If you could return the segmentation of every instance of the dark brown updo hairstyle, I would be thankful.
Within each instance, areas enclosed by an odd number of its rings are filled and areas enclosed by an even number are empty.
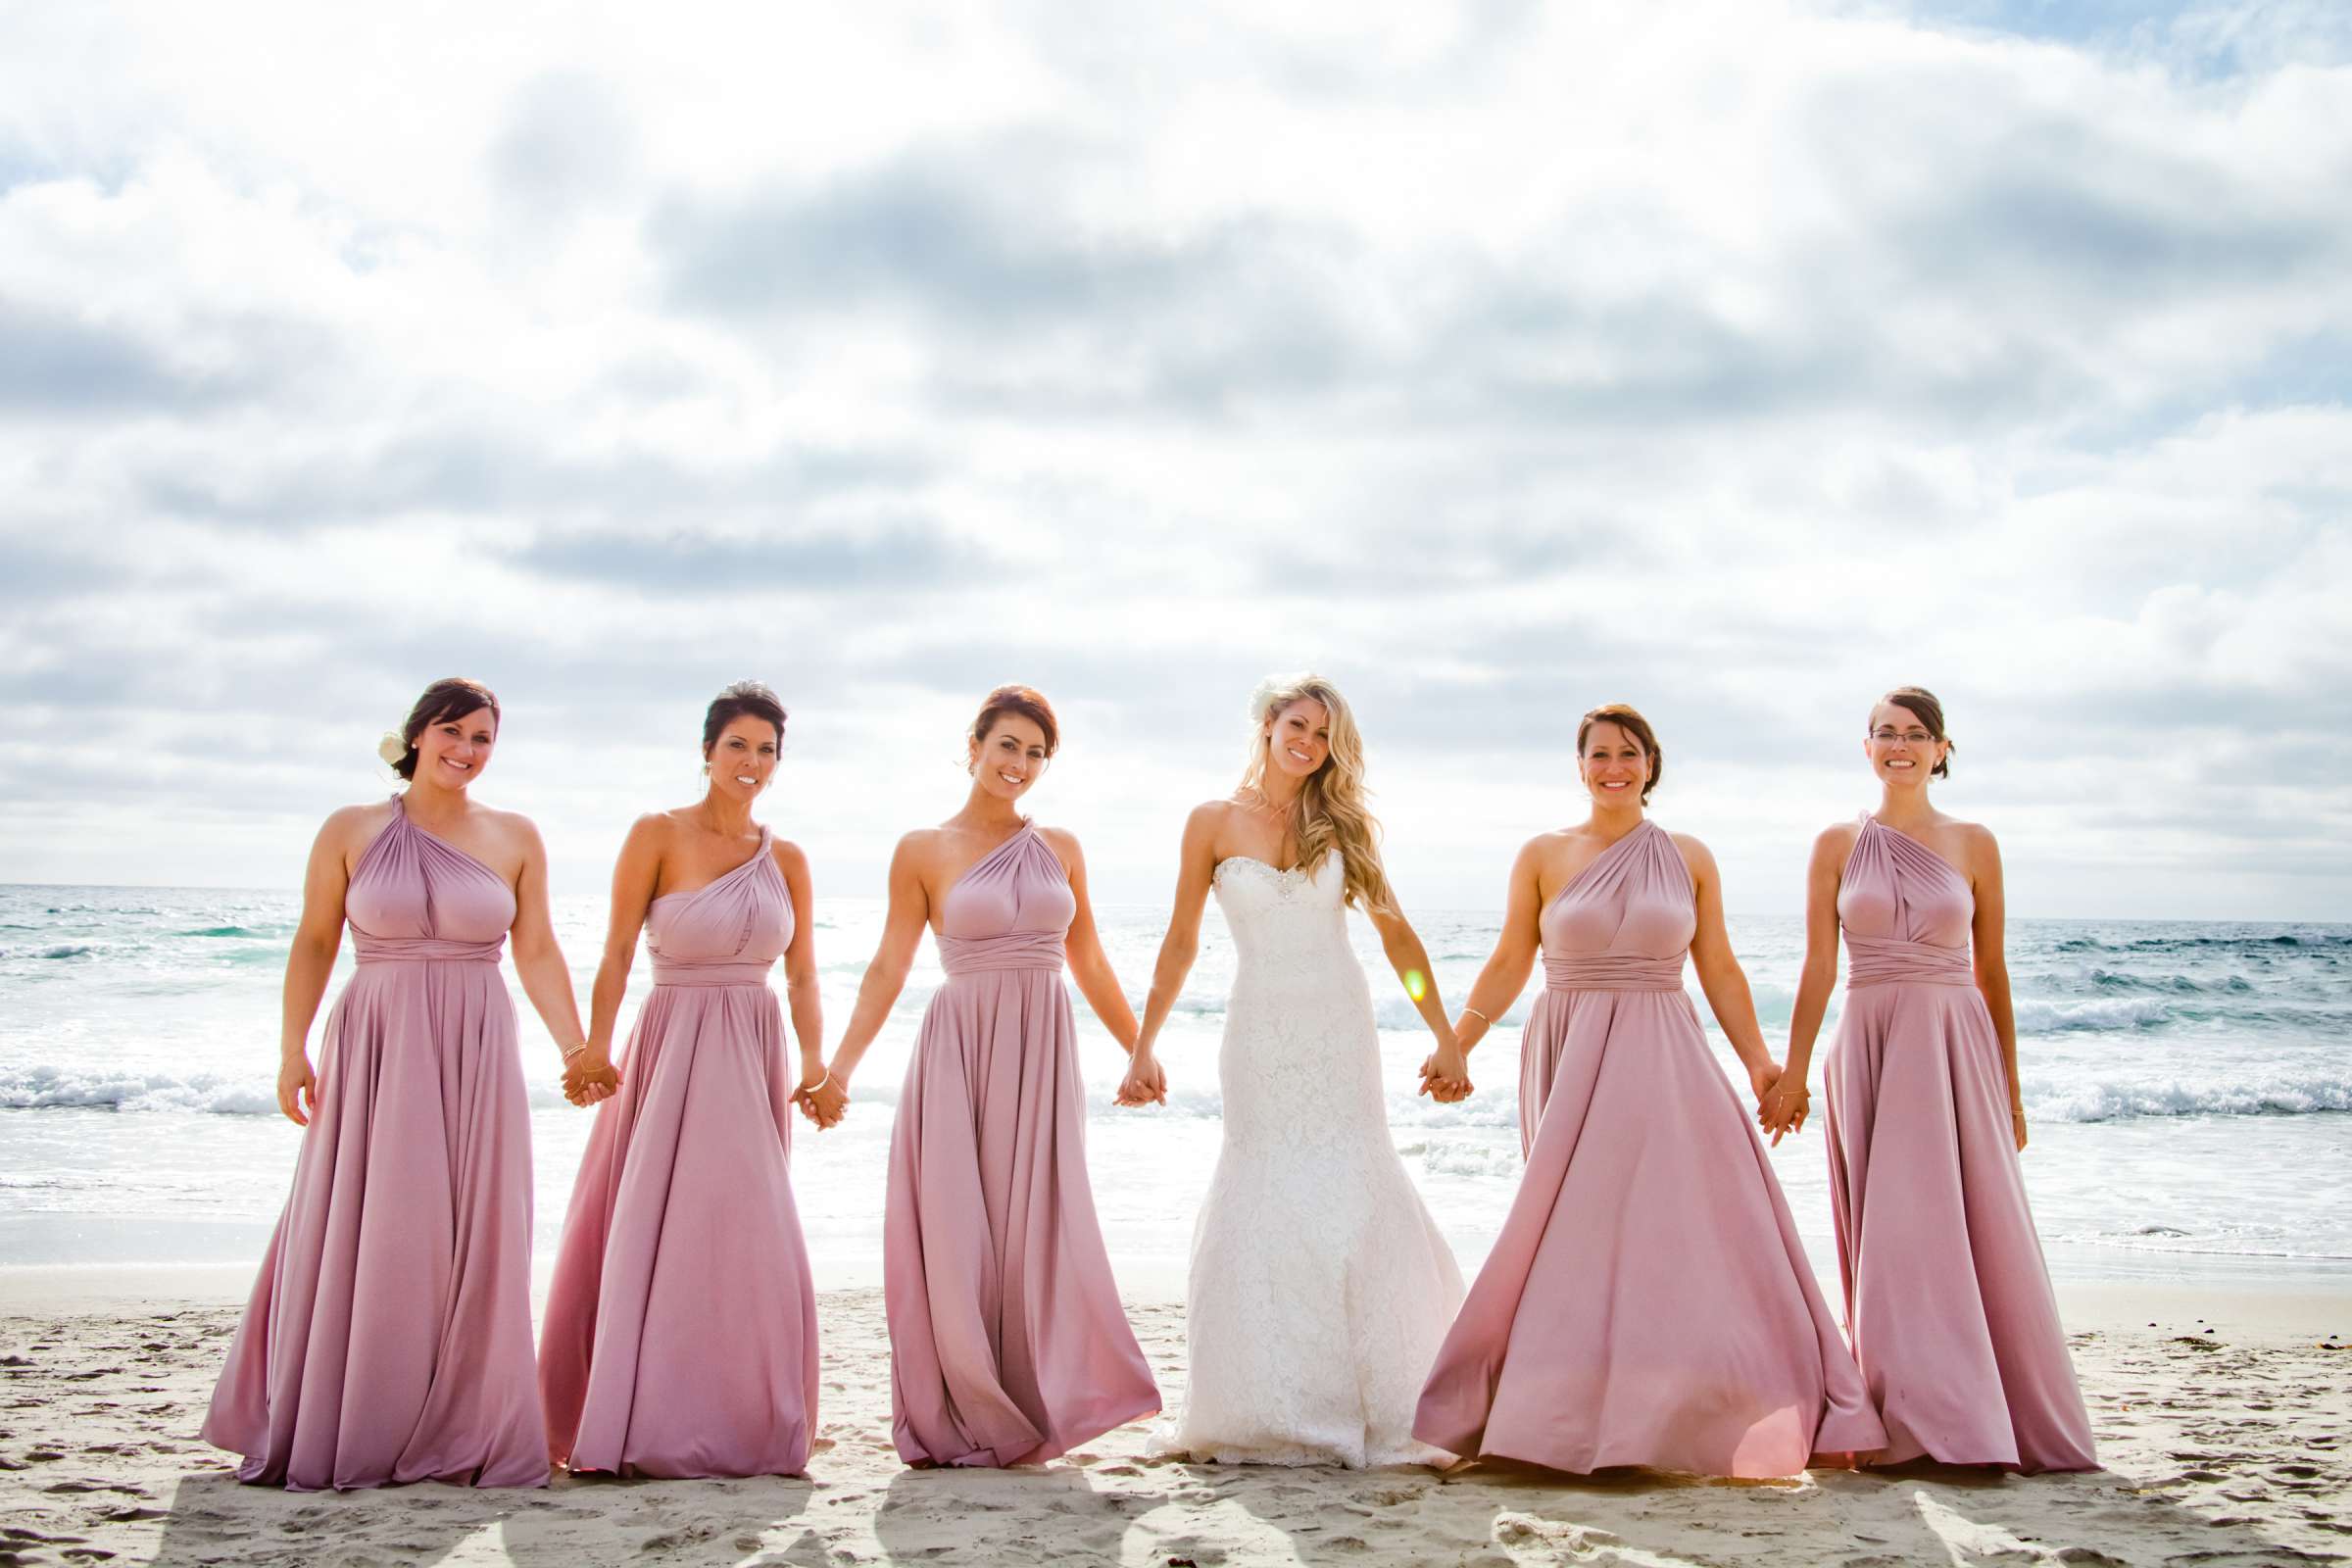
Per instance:
[[[702,748],[706,759],[726,726],[738,717],[748,715],[769,722],[773,726],[779,751],[784,737],[787,714],[776,694],[766,684],[754,680],[742,680],[730,684],[709,705],[703,728]]]
[[[1629,704],[1611,703],[1592,710],[1583,716],[1577,732],[1577,748],[1580,759],[1591,729],[1597,723],[1606,722],[1616,725],[1634,737],[1646,754],[1648,760],[1647,775],[1642,793],[1644,805],[1662,777],[1662,752],[1654,732],[1646,719]]]
[[[1931,770],[1931,777],[1946,778],[1950,776],[1949,752],[1957,749],[1946,734],[1943,710],[1939,700],[1924,688],[1916,686],[1900,686],[1886,693],[1874,707],[1890,704],[1902,708],[1913,714],[1934,739],[1946,747],[1946,755]]]
[[[1028,686],[1009,684],[997,687],[987,695],[970,729],[969,738],[976,745],[984,741],[994,723],[1002,714],[1014,713],[1033,721],[1043,733],[1047,753],[1050,759],[1058,747],[1057,722],[1052,707],[1043,694]]]
[[[500,707],[492,691],[478,681],[451,676],[432,682],[416,701],[400,733],[405,746],[404,755],[391,766],[403,780],[413,781],[418,758],[416,741],[429,725],[465,716],[485,707],[492,712],[494,729],[500,718]]]

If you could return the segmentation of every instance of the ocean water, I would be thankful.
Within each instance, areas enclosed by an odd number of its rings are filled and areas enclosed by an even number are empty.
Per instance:
[[[2269,1279],[2352,1290],[2352,926],[2016,920],[2009,941],[2032,1139],[2026,1172],[2053,1272],[2062,1278]],[[290,892],[0,885],[0,1263],[219,1262],[257,1258],[283,1199],[301,1134],[274,1109],[278,988],[298,903]],[[1124,1058],[1080,1002],[1081,1052],[1090,1087],[1089,1167],[1114,1263],[1131,1291],[1178,1286],[1219,1136],[1215,1062],[1234,953],[1212,905],[1200,959],[1160,1050],[1172,1079],[1169,1105],[1137,1111],[1110,1103]],[[1533,989],[1471,1057],[1477,1095],[1446,1107],[1412,1093],[1429,1040],[1360,919],[1355,944],[1373,983],[1394,1141],[1467,1270],[1482,1261],[1518,1179],[1515,1035]],[[793,1152],[796,1188],[821,1285],[876,1282],[889,1121],[921,1011],[941,976],[927,941],[911,980],[859,1075],[849,1120],[830,1133],[800,1127]],[[561,1100],[557,1053],[508,977],[523,1015],[543,1265],[561,1222],[590,1117]],[[829,1030],[845,1021],[882,921],[879,901],[823,900],[814,922]],[[1803,940],[1795,918],[1749,918],[1732,926],[1772,1047],[1782,1049]],[[1818,1271],[1836,1278],[1819,1117],[1772,1155]],[[1465,910],[1418,916],[1444,998],[1458,1004],[1494,938],[1494,915]],[[1148,984],[1165,911],[1114,906],[1098,911],[1109,954],[1133,998]],[[585,1000],[602,930],[601,900],[560,901],[556,924]],[[650,984],[641,955],[622,1027]],[[1737,1068],[1719,1034],[1711,1039],[1728,1072]]]

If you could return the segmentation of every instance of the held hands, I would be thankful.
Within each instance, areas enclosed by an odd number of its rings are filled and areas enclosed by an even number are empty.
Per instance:
[[[591,1043],[565,1059],[563,1087],[567,1102],[586,1109],[617,1093],[621,1077],[602,1050]]]
[[[1120,1106],[1134,1107],[1156,1103],[1164,1105],[1166,1099],[1166,1077],[1149,1045],[1140,1045],[1131,1053],[1129,1068],[1116,1093],[1115,1102]]]
[[[299,1126],[308,1127],[310,1115],[316,1113],[323,1082],[312,1069],[307,1054],[296,1053],[286,1055],[282,1060],[276,1088],[277,1102],[283,1113]]]
[[[1429,1095],[1438,1103],[1454,1103],[1467,1098],[1475,1089],[1468,1072],[1465,1053],[1458,1043],[1449,1042],[1443,1045],[1426,1059],[1421,1068],[1421,1083],[1417,1093]]]
[[[820,1130],[827,1130],[839,1124],[845,1115],[850,1097],[846,1081],[820,1063],[805,1064],[803,1081],[791,1097],[805,1116]]]
[[[1757,1088],[1759,1127],[1770,1134],[1774,1147],[1786,1136],[1800,1131],[1809,1115],[1809,1092],[1804,1082],[1788,1077],[1778,1063],[1765,1062],[1750,1070],[1751,1084]]]

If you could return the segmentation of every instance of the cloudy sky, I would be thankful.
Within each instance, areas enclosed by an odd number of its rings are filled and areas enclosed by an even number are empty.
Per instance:
[[[1025,678],[1061,705],[1068,742],[1036,806],[1080,832],[1109,898],[1160,898],[1184,807],[1231,786],[1254,679],[1312,664],[1353,695],[1407,906],[1491,905],[1517,841],[1575,815],[1574,718],[1611,698],[1649,710],[1668,746],[1659,816],[1717,845],[1736,910],[1793,911],[1811,834],[1873,798],[1857,744],[1871,698],[1906,679],[1940,691],[1961,745],[1945,806],[2001,833],[2019,913],[2327,918],[2352,915],[2352,20],[2329,0],[2147,9],[2103,3],[1267,5],[1143,7],[10,7],[0,20],[0,880],[292,884],[317,817],[388,787],[371,748],[427,678],[463,671],[497,688],[509,717],[487,795],[542,821],[566,889],[596,889],[631,813],[693,798],[700,706],[729,678],[767,678],[795,714],[772,817],[812,853],[821,893],[873,894],[891,840],[960,800],[959,727],[988,684]]]

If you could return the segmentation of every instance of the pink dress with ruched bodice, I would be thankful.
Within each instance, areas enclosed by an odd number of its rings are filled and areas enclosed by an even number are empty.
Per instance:
[[[1996,1464],[2027,1471],[2096,1468],[2093,1443],[2032,1217],[2008,1110],[2009,1087],[1998,1039],[1971,964],[1974,895],[1965,876],[1924,844],[1866,816],[1841,875],[1838,908],[1849,960],[1846,998],[1825,1072],[1831,1188],[1848,1324],[1859,1362],[1889,1438],[1877,1459]]]
[[[401,804],[356,865],[344,898],[357,967],[326,1019],[318,1059],[321,1090],[298,1155],[292,1187],[201,1428],[205,1441],[245,1454],[239,1478],[309,1491],[432,1480],[490,1486],[544,1486],[549,1468],[533,1371],[530,1308],[532,1180],[526,1097],[517,1056],[516,1020],[497,964],[517,906],[506,880],[479,860],[412,823]]]
[[[1746,1109],[1711,1054],[1680,975],[1695,924],[1694,892],[1682,856],[1668,833],[1645,821],[1575,876],[1540,916],[1546,986],[1522,1034],[1522,1121],[1528,1166],[1494,1248],[1446,1340],[1420,1399],[1415,1436],[1455,1454],[1508,1457],[1576,1473],[1628,1465],[1720,1476],[1766,1477],[1797,1473],[1816,1453],[1877,1448],[1885,1440],[1855,1366],[1814,1280],[1784,1198]]]
[[[894,1121],[885,1219],[885,1299],[892,1347],[894,1441],[907,1463],[997,1465],[1043,1461],[1160,1407],[1156,1387],[1124,1314],[1097,1221],[1083,1146],[1086,1111],[1071,1006],[1062,977],[1065,938],[1077,905],[1060,860],[1028,823],[960,877],[944,899],[938,943],[947,979],[926,1009]]]
[[[581,1163],[552,1282],[541,1345],[541,1382],[553,1453],[576,1470],[674,1478],[802,1473],[810,1449],[818,1402],[818,1337],[813,1283],[788,1171],[795,1075],[784,1051],[784,1017],[768,974],[792,942],[796,915],[766,829],[750,859],[704,887],[654,899],[645,922],[655,980],[619,1064],[623,1089],[601,1105]]]

